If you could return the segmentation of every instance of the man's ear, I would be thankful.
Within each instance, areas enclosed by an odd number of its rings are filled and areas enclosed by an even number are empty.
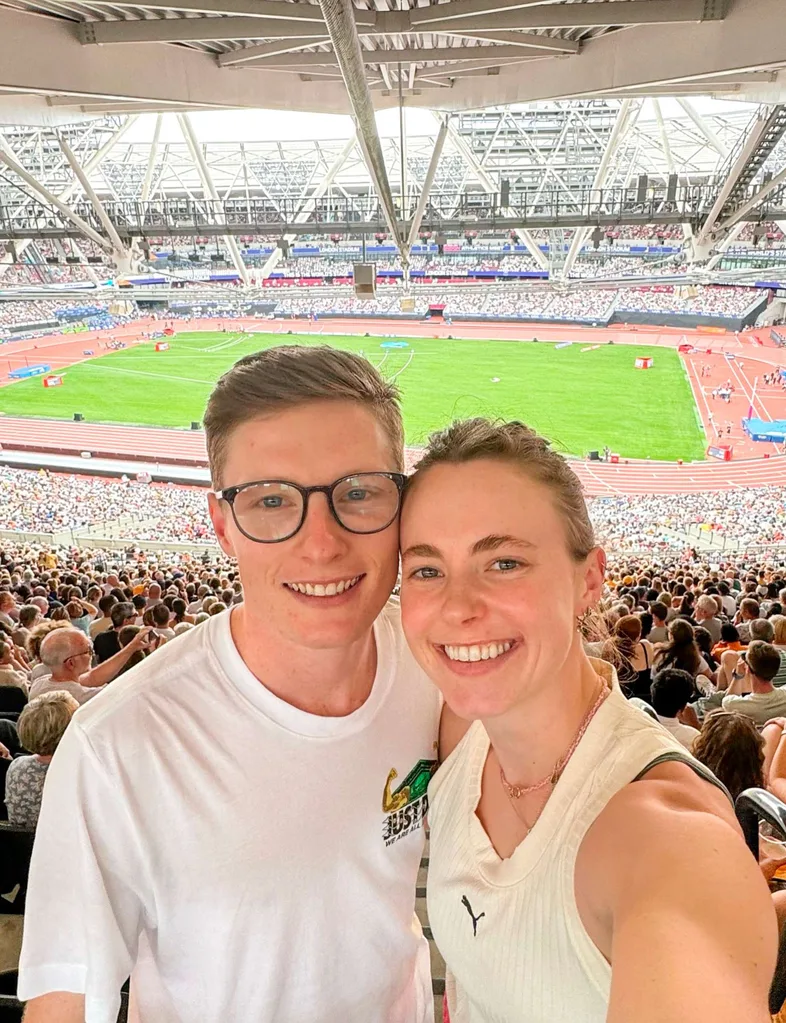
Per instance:
[[[234,547],[228,531],[229,521],[232,515],[231,509],[227,502],[222,502],[212,492],[208,494],[208,507],[211,520],[219,545],[224,553],[231,557],[236,557]]]

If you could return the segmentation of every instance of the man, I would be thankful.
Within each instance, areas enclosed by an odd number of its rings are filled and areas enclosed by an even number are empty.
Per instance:
[[[727,617],[732,620],[736,614],[737,610],[736,600],[731,595],[729,583],[724,580],[718,583],[718,589],[722,602],[722,610]]]
[[[118,602],[110,610],[110,616],[112,627],[100,633],[95,639],[94,645],[96,658],[99,664],[118,653],[121,648],[119,638],[119,632],[124,627],[135,623],[136,616],[133,604],[129,602]]]
[[[158,582],[152,582],[149,587],[147,601],[147,608],[153,607],[161,603],[162,599],[162,589]]]
[[[106,594],[99,599],[98,604],[98,608],[100,612],[100,616],[90,623],[88,630],[89,637],[94,640],[102,633],[112,628],[111,610],[118,602],[116,597],[111,594]]]
[[[740,603],[737,624],[740,641],[744,644],[751,642],[750,624],[759,618],[760,608],[758,600],[748,597],[744,597]]]
[[[38,678],[31,686],[30,697],[33,698],[46,692],[62,689],[68,692],[81,704],[92,698],[119,673],[121,669],[134,653],[148,648],[151,637],[149,629],[143,630],[135,636],[131,642],[117,653],[94,668],[90,668],[93,652],[92,643],[81,630],[70,627],[55,630],[47,635],[41,643],[41,661],[49,669],[49,673]]]
[[[695,713],[688,705],[694,696],[694,684],[692,676],[684,670],[667,668],[654,675],[651,687],[651,701],[659,722],[684,746],[690,750],[696,737],[700,734],[699,729],[687,722],[688,719],[696,720]]]
[[[170,626],[170,612],[165,603],[161,602],[153,606],[152,611],[153,626],[156,634],[161,637],[167,640],[174,638],[175,634],[173,630]]]
[[[214,491],[209,498],[211,518],[223,552],[237,560],[246,600],[164,646],[78,712],[50,768],[31,866],[18,993],[28,1004],[28,1023],[82,1023],[87,1003],[91,1020],[115,1020],[122,982],[132,972],[132,999],[140,1023],[210,1020],[238,1023],[422,1023],[430,1018],[432,1001],[427,947],[414,921],[414,889],[422,848],[427,782],[434,768],[439,709],[436,692],[415,663],[402,637],[396,607],[385,606],[397,577],[403,432],[395,389],[355,354],[314,347],[281,347],[244,358],[217,383],[204,417]]]
[[[756,724],[762,726],[772,718],[786,716],[786,690],[773,688],[772,681],[780,669],[780,655],[772,644],[754,640],[742,655],[732,682],[722,703],[724,710],[735,711],[750,717]],[[749,695],[738,695],[747,688],[751,689]]]
[[[708,594],[699,597],[695,606],[695,619],[698,626],[703,627],[709,632],[712,640],[712,645],[720,641],[721,623],[717,616],[718,606],[714,597]]]
[[[13,595],[6,590],[0,593],[0,621],[9,628],[14,629],[16,628],[18,616],[18,608]]]
[[[668,641],[668,629],[666,624],[669,610],[666,605],[659,601],[655,601],[650,608],[653,619],[653,627],[647,637],[647,639],[654,644]]]

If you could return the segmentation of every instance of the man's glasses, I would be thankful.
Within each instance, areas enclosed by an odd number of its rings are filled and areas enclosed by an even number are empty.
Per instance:
[[[341,478],[330,485],[306,487],[287,481],[277,480],[256,481],[215,491],[214,496],[229,503],[237,528],[250,540],[262,543],[275,543],[289,539],[299,531],[305,521],[310,494],[325,493],[332,516],[347,531],[358,534],[371,534],[382,531],[392,524],[399,511],[402,491],[406,478],[403,473],[373,472],[355,474]]]

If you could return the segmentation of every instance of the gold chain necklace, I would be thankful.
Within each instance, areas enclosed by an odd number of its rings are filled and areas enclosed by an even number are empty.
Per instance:
[[[537,791],[550,784],[555,785],[559,779],[595,714],[610,691],[602,682],[597,698],[583,720],[569,748],[557,762],[551,772],[539,782],[529,786],[513,785],[507,781],[502,767],[500,764],[500,776],[503,787],[511,800],[517,800],[523,796]]]

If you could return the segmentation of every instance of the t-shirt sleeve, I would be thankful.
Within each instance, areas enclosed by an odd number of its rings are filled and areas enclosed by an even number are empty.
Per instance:
[[[141,928],[147,873],[127,806],[112,778],[75,718],[69,726],[48,771],[31,863],[19,975],[18,998],[24,1000],[57,990],[85,994],[85,1023],[115,1023],[120,1003],[120,990],[135,962]]]

